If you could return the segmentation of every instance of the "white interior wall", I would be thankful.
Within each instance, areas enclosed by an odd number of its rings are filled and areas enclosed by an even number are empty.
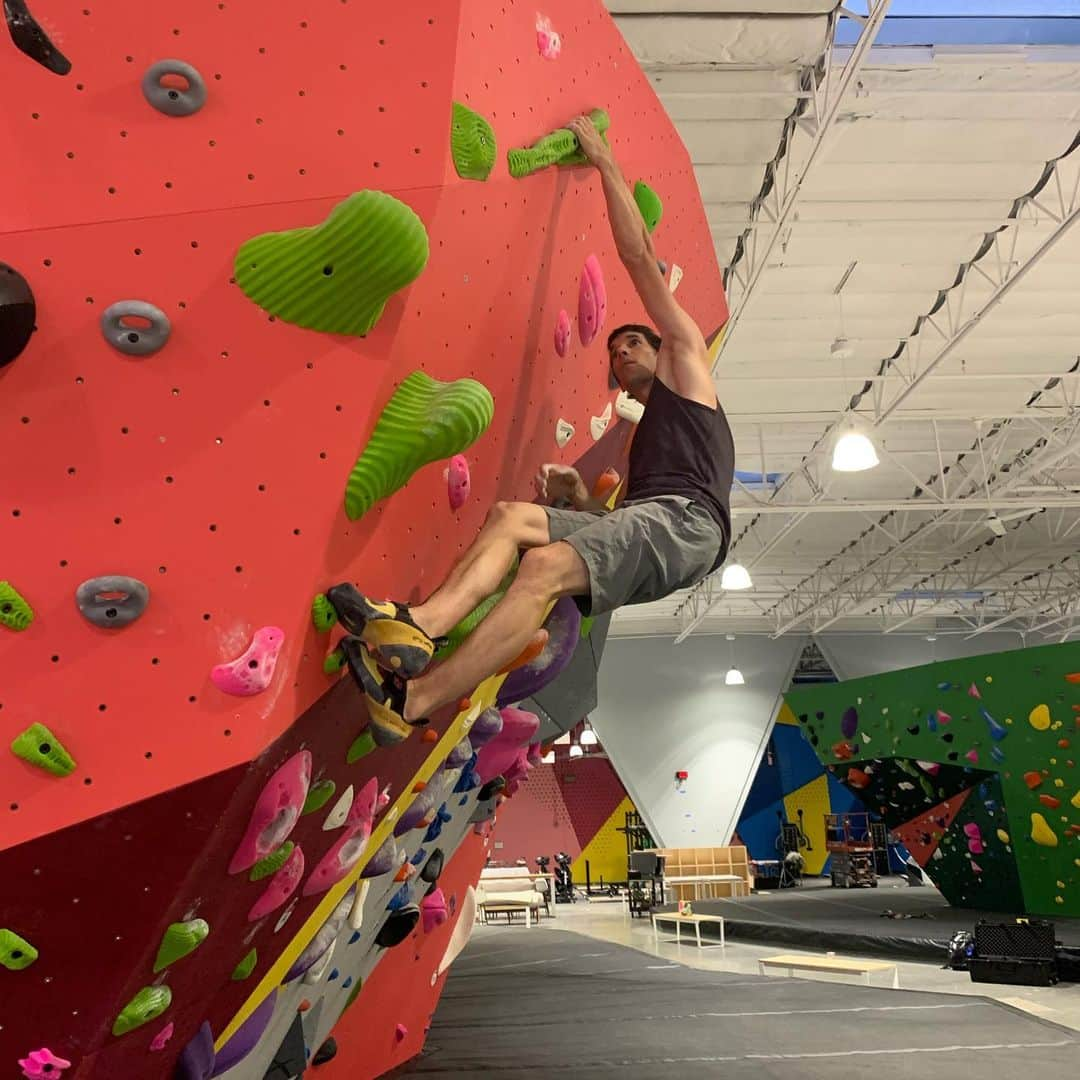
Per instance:
[[[838,678],[842,680],[924,665],[939,660],[950,660],[1024,648],[1024,639],[1020,634],[1008,632],[989,632],[970,638],[960,635],[938,636],[933,642],[920,635],[823,634],[815,637],[816,644]]]
[[[728,688],[723,681],[730,662],[730,644],[722,637],[700,635],[675,646],[666,638],[609,639],[599,674],[599,705],[590,718],[612,763],[657,843],[663,846],[723,846],[729,842],[796,663],[807,640],[800,635],[773,640],[764,637],[742,638],[735,643],[735,658],[747,684]],[[675,790],[674,773],[682,769],[690,774],[683,793]]]

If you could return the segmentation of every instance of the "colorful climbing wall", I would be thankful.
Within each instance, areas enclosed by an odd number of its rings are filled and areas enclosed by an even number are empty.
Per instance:
[[[438,847],[447,863],[483,809],[468,764],[453,759],[497,685],[433,719],[433,739],[375,748],[361,697],[346,677],[322,667],[341,630],[312,625],[311,599],[341,580],[407,600],[428,594],[476,532],[494,499],[528,498],[540,462],[588,460],[587,482],[624,460],[630,427],[612,416],[602,336],[583,347],[600,308],[578,325],[579,284],[590,255],[604,274],[607,327],[642,315],[614,253],[595,174],[580,167],[548,167],[513,180],[505,152],[532,145],[577,113],[600,106],[629,180],[645,179],[665,203],[654,237],[660,256],[683,271],[678,298],[708,331],[723,324],[727,309],[688,155],[599,1],[555,0],[538,35],[536,10],[514,2],[418,3],[376,10],[355,0],[300,9],[245,0],[195,0],[179,9],[120,0],[84,7],[37,0],[4,5],[0,74],[10,93],[0,129],[11,162],[0,179],[0,456],[8,464],[0,489],[0,737],[18,751],[0,756],[0,1062],[11,1063],[45,1047],[74,1077],[262,1076],[273,1062],[315,1051],[349,1005],[341,1031],[408,1028],[395,1060],[355,1052],[350,1075],[374,1075],[418,1048],[423,1016],[386,1017],[362,990],[375,967],[430,979],[439,965],[417,916],[431,884],[420,876]],[[325,959],[329,940],[340,955],[311,983],[289,970]],[[347,870],[322,892],[310,890],[328,858]],[[390,799],[365,818],[360,802],[373,781]],[[241,846],[272,861],[230,874]],[[390,849],[390,836],[419,805],[423,813]],[[432,821],[423,784],[445,794]]]
[[[625,814],[635,808],[607,758],[587,756],[575,759],[559,756],[554,764],[537,766],[516,796],[500,807],[495,820],[493,857],[500,862],[511,864],[522,858],[534,867],[536,856],[564,851],[573,858],[572,870],[575,882],[583,886],[586,881],[585,863],[588,859],[590,881],[626,881],[626,838],[619,829],[625,825]],[[556,747],[558,753],[566,747]]]
[[[819,875],[828,872],[828,853],[826,849],[824,821],[826,814],[863,809],[860,801],[826,770],[802,731],[795,716],[786,704],[782,704],[771,734],[767,753],[762,757],[736,830],[753,860],[777,860],[781,824],[786,821],[801,826],[806,843],[802,849],[805,875]]]
[[[1070,643],[949,661],[829,685],[792,689],[785,698],[814,749],[831,774],[888,824],[953,905],[991,910],[1054,916],[1080,916],[1080,772],[1076,767],[1076,744],[1080,737],[1080,646]]]

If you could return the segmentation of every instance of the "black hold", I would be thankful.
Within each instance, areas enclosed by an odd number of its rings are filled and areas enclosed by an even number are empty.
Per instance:
[[[414,929],[420,917],[420,911],[418,905],[410,904],[390,913],[376,935],[375,944],[382,948],[391,948],[402,943]]]
[[[943,742],[951,744],[954,740],[955,737],[953,733],[945,733],[940,736]]]
[[[437,881],[442,872],[444,863],[444,853],[440,848],[436,848],[432,852],[424,866],[420,872],[421,879],[434,885]]]
[[[70,72],[72,64],[56,47],[42,28],[30,13],[25,0],[3,0],[5,18],[12,41],[18,49],[37,63],[56,74],[63,76]]]
[[[486,801],[503,790],[507,785],[505,778],[500,775],[483,785],[480,789],[478,796],[478,801]]]
[[[808,722],[808,714],[800,714],[798,717],[799,722],[804,724]]]
[[[947,754],[948,759],[951,761],[957,761],[959,756],[959,751],[952,751]]]
[[[36,305],[33,293],[27,281],[18,271],[4,263],[0,262],[0,368],[16,359],[25,348],[34,330],[36,315]]]
[[[819,740],[816,734],[811,734],[809,740],[812,746],[816,747],[819,743]]]
[[[909,734],[913,736],[917,736],[920,732],[920,725],[912,725],[906,729]]]
[[[312,1065],[316,1067],[324,1064],[332,1060],[337,1054],[338,1050],[336,1042],[333,1037],[329,1037],[323,1043],[316,1052],[312,1059]]]
[[[820,721],[823,720],[825,715],[823,711],[817,711],[815,714],[816,719]]]

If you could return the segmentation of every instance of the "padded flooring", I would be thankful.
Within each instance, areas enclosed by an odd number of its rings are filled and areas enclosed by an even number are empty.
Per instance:
[[[778,976],[761,977],[694,970],[638,951],[564,931],[481,927],[453,968],[433,1021],[424,1054],[402,1070],[407,1075],[451,1074],[463,1077],[607,1077],[640,1080],[685,1076],[814,1080],[866,1080],[866,1076],[909,1077],[931,1075],[1001,1080],[1021,1075],[1070,1076],[1080,1058],[1080,1035],[988,999],[875,988]]]

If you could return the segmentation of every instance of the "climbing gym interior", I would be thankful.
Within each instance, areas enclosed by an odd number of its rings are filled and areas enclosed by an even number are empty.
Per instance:
[[[1080,11],[1073,0],[549,0],[418,0],[382,7],[358,0],[192,0],[177,6],[118,0],[4,0],[0,50],[4,160],[0,175],[0,1080],[279,1080],[419,1075],[716,1076],[1012,1075],[1074,1067],[1080,1048],[1080,317]],[[529,587],[528,554],[454,628],[431,642],[382,600],[419,606],[440,586],[502,503],[535,502],[541,465],[573,466],[593,507],[617,514],[647,407],[611,379],[608,334],[650,320],[613,235],[602,177],[568,124],[587,116],[625,178],[624,208],[647,241],[653,311],[678,306],[693,322],[736,448],[725,562],[660,599],[601,613],[555,592],[525,650],[414,725],[394,712],[403,678],[485,650],[500,603]]]

